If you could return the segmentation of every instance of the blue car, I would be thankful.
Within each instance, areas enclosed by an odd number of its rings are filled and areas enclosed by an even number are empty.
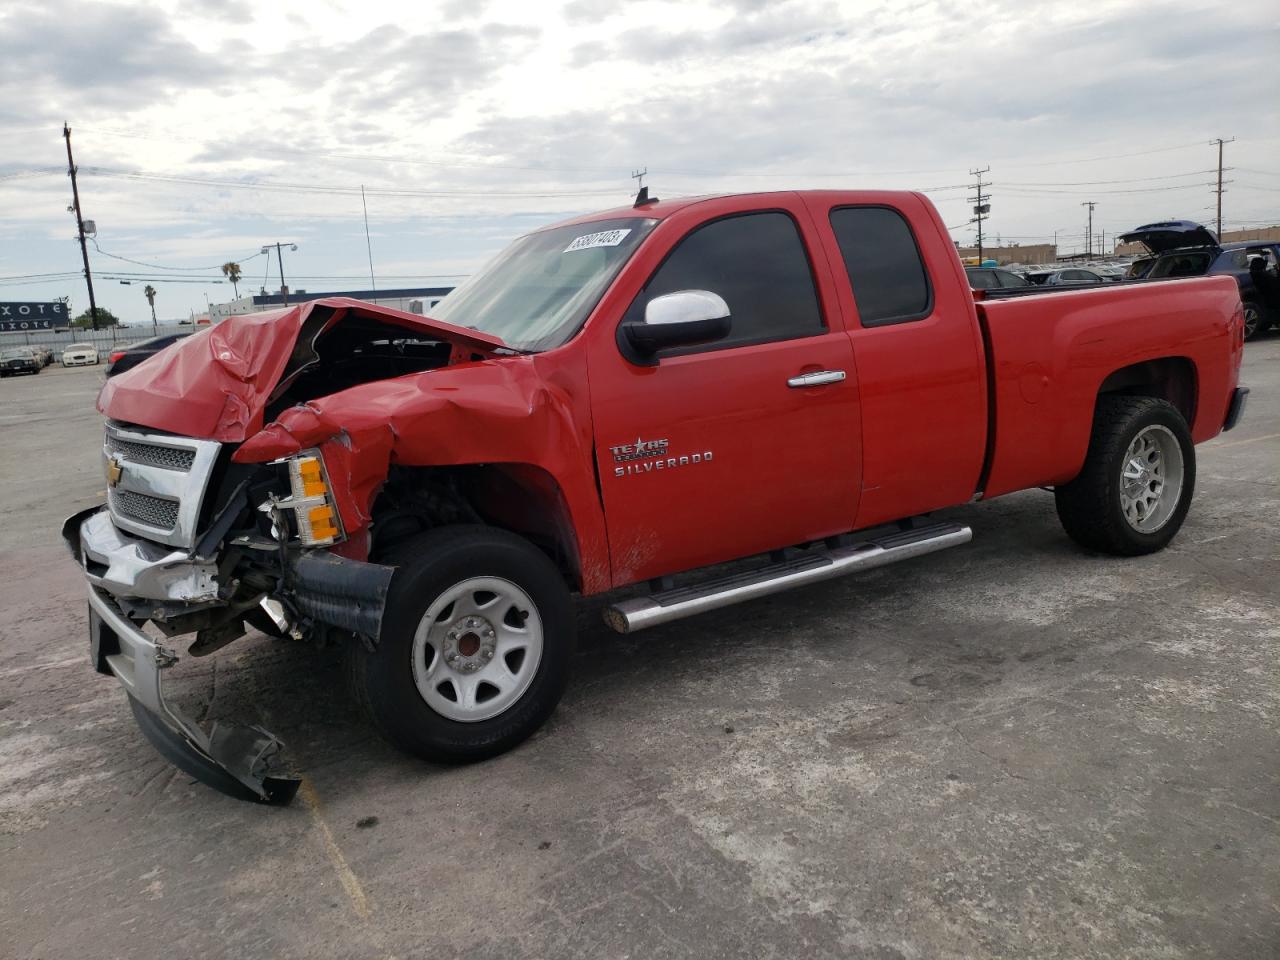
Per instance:
[[[1149,279],[1163,279],[1194,276],[1229,275],[1234,277],[1239,285],[1244,314],[1246,339],[1252,340],[1263,335],[1280,316],[1280,243],[1273,241],[1244,241],[1221,244],[1215,233],[1197,222],[1183,220],[1159,222],[1142,226],[1121,236],[1121,242],[1141,242],[1156,256],[1144,275]]]

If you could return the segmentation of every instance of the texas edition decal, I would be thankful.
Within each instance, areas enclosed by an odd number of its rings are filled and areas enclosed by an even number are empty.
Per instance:
[[[615,477],[620,477],[650,473],[655,471],[711,462],[714,458],[711,450],[687,455],[669,456],[669,439],[645,440],[638,438],[634,442],[609,447],[615,461]]]

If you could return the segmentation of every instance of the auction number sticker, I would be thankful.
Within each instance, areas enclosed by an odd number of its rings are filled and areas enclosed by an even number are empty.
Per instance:
[[[576,238],[565,248],[564,253],[580,250],[601,247],[610,247],[619,245],[631,231],[630,227],[587,234]]]

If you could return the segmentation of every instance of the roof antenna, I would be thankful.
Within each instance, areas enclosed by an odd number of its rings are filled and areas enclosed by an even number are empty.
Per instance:
[[[634,207],[639,208],[657,202],[659,198],[649,196],[648,189],[643,183],[643,177],[647,175],[647,166],[643,169],[639,170],[633,170],[631,178],[638,180],[638,191],[634,203]]]

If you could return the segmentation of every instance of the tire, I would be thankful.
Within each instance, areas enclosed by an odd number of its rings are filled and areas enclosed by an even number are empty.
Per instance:
[[[476,525],[439,527],[395,547],[382,562],[398,567],[391,584],[380,637],[372,653],[360,642],[352,642],[348,662],[352,694],[372,722],[388,739],[406,751],[433,762],[460,763],[486,759],[515,747],[538,729],[552,713],[566,688],[576,623],[569,592],[557,568],[546,555],[525,540],[505,530]]]
[[[1120,556],[1144,555],[1165,548],[1182,526],[1194,493],[1196,467],[1194,446],[1185,420],[1174,405],[1157,398],[1103,395],[1098,398],[1088,452],[1081,473],[1069,483],[1055,488],[1057,513],[1067,535],[1087,549]]]
[[[1270,319],[1268,318],[1260,305],[1251,301],[1244,301],[1243,305],[1244,315],[1244,340],[1249,341],[1254,340],[1263,336],[1271,325]]]

